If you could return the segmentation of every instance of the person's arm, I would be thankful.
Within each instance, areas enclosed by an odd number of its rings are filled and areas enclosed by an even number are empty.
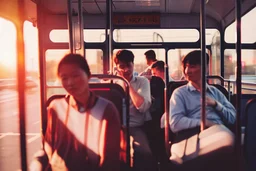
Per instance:
[[[41,149],[34,154],[34,158],[30,164],[29,169],[31,171],[42,171],[46,170],[47,167],[51,167],[49,165],[49,160],[47,154],[51,156],[52,150],[51,143],[52,145],[52,113],[55,112],[51,109],[48,109],[47,112],[47,129],[45,135],[43,136],[44,142],[44,149]]]
[[[196,119],[187,117],[186,114],[186,110],[184,97],[182,96],[181,91],[174,91],[170,100],[169,105],[169,122],[171,130],[175,133],[180,131],[183,130],[200,126],[200,119]],[[176,90],[178,90],[177,88]]]
[[[221,118],[225,124],[234,124],[236,119],[236,111],[234,107],[220,91],[216,89],[215,93],[216,99],[210,98],[211,97],[206,97],[206,101],[207,105],[212,106],[217,112],[217,113]]]
[[[106,107],[106,108],[104,112],[103,125],[104,126],[106,127],[104,150],[103,158],[102,169],[103,170],[119,171],[120,169],[120,163],[119,159],[120,157],[120,139],[121,125],[120,116],[115,106],[111,103]]]
[[[135,90],[131,84],[130,87],[130,91],[129,89],[130,97],[135,107],[141,112],[145,112],[150,108],[151,102],[150,85],[148,80],[144,78],[140,78],[138,84],[140,84],[138,90]]]
[[[53,127],[56,123],[53,124],[53,123],[55,119],[53,118],[56,118],[56,114],[54,109],[52,108],[48,108],[47,111],[47,124],[46,131],[44,137],[44,149],[50,161],[52,154],[53,150],[52,148],[54,140],[53,141],[54,135],[53,137],[54,133],[53,131],[55,131]]]

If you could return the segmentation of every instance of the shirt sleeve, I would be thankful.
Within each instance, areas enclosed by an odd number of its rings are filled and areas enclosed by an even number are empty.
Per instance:
[[[139,111],[143,113],[147,111],[150,108],[151,104],[151,97],[150,86],[149,81],[145,78],[141,77],[140,80],[139,85],[140,83],[140,86],[138,90],[137,89],[138,94],[142,96],[144,99],[144,101],[138,109]]]
[[[227,99],[219,90],[216,90],[216,97],[217,97],[216,101],[217,105],[216,105],[215,109],[225,124],[234,124],[236,120],[236,109],[234,107]]]
[[[196,119],[187,117],[186,114],[186,109],[184,97],[182,96],[181,91],[176,91],[180,89],[176,89],[173,93],[170,100],[169,105],[169,122],[171,130],[175,133],[180,131],[183,130],[200,126],[200,119]]]

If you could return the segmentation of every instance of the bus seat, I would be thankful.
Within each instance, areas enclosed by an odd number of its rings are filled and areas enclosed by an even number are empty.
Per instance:
[[[254,99],[250,99],[246,104],[245,108],[245,112],[246,124],[245,129],[244,148],[244,153],[246,161],[247,169],[247,171],[255,171],[256,169],[256,145],[255,147],[256,141],[256,134],[255,130],[256,116],[256,112],[255,114],[256,108],[256,98],[252,98]]]
[[[152,104],[150,108],[150,113],[152,118],[153,119],[144,123],[145,131],[147,135],[149,142],[150,147],[154,156],[155,156],[157,160],[161,160],[163,158],[163,154],[165,154],[164,143],[164,132],[161,130],[160,125],[160,120],[164,112],[164,92],[165,84],[163,80],[160,77],[152,76],[150,80],[150,88],[152,99]]]
[[[215,125],[189,138],[176,143],[172,144],[170,161],[172,165],[174,165],[181,170],[208,170],[206,171],[213,170],[230,170],[232,163],[233,157],[232,157],[234,150],[234,135],[229,129],[222,125]],[[220,163],[222,162],[224,163],[225,167]]]
[[[256,98],[256,94],[241,94],[241,100],[240,98],[241,103],[240,108],[241,113],[240,116],[241,126],[243,126],[243,128],[246,124],[246,114],[245,109],[247,102],[251,99]],[[231,102],[236,108],[237,103],[236,102],[237,94],[233,94],[231,98]]]
[[[169,100],[172,94],[175,89],[188,83],[189,82],[185,80],[183,81],[170,81],[167,86],[168,94],[168,98]]]

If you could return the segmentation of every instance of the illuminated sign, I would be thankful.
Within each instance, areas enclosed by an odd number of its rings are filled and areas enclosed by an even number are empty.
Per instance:
[[[114,14],[113,20],[113,24],[117,26],[160,26],[160,14]]]

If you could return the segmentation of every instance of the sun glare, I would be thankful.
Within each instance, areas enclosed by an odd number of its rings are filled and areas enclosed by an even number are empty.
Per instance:
[[[14,68],[16,65],[16,30],[14,24],[6,19],[0,18],[0,53],[1,51],[0,60],[0,64],[7,67]]]

